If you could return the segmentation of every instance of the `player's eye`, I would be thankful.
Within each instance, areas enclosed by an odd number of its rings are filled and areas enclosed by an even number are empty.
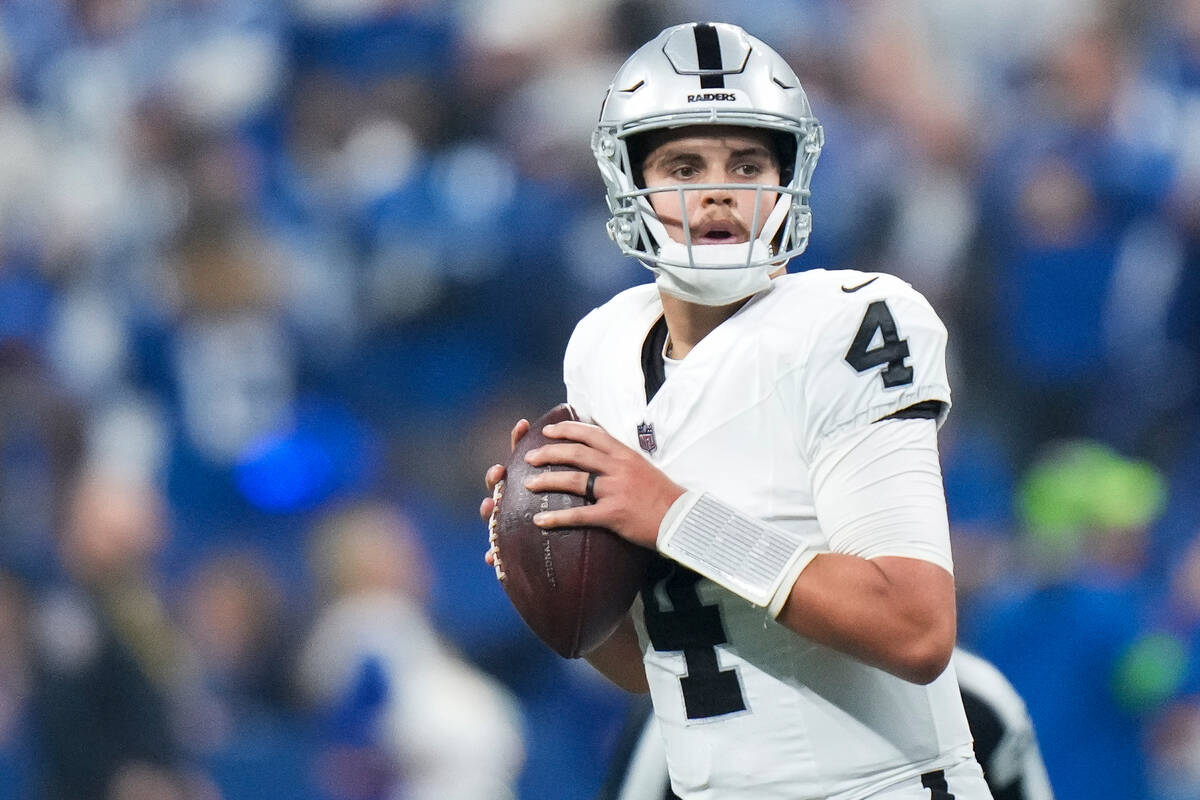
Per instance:
[[[696,177],[700,173],[694,166],[688,165],[680,165],[671,171],[672,176],[680,180],[688,180]]]
[[[733,168],[733,173],[739,177],[748,178],[757,177],[762,174],[763,170],[761,166],[755,163],[742,163]]]

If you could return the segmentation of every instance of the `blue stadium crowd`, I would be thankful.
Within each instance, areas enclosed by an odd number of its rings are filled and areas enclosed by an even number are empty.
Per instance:
[[[810,248],[790,269],[848,267],[897,273],[929,297],[948,324],[955,407],[941,437],[964,643],[997,663],[1027,700],[1059,800],[1193,800],[1200,795],[1200,0],[577,0],[3,0],[0,4],[0,798],[131,800],[588,800],[597,792],[629,702],[580,663],[560,660],[524,629],[483,560],[487,534],[477,515],[485,468],[506,455],[511,424],[561,401],[560,356],[575,320],[646,273],[605,239],[603,191],[587,142],[606,84],[623,57],[666,25],[697,18],[735,22],[773,45],[797,67],[828,140],[812,183],[815,226]]]

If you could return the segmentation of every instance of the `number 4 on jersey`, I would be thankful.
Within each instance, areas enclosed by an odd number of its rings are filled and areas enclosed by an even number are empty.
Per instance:
[[[900,339],[894,319],[885,301],[879,300],[871,303],[845,357],[846,362],[860,373],[884,364],[888,367],[881,373],[885,388],[890,388],[911,384],[913,380],[913,369],[903,363],[910,353],[907,339]],[[882,343],[872,349],[868,349],[874,340],[877,330],[881,336]]]

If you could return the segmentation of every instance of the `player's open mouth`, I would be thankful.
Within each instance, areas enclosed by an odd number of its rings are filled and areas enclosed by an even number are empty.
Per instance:
[[[715,223],[701,226],[693,232],[693,241],[698,244],[729,244],[746,242],[748,238],[738,225],[730,223]]]

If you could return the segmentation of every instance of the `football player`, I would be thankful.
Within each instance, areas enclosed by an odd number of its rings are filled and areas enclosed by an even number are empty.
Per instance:
[[[954,584],[936,434],[951,405],[944,360],[946,329],[921,295],[891,275],[813,270],[786,275],[786,263],[804,250],[811,228],[808,187],[824,138],[794,71],[777,53],[736,26],[704,23],[671,27],[633,54],[616,74],[591,143],[606,186],[614,242],[650,269],[655,281],[624,291],[577,323],[563,363],[568,400],[586,422],[565,422],[545,429],[557,441],[528,453],[530,464],[571,466],[529,479],[529,490],[576,493],[589,504],[534,516],[541,527],[601,526],[662,555],[625,623],[587,659],[620,687],[650,693],[675,793],[685,800],[990,798],[972,744],[950,657],[956,634]],[[485,477],[490,489],[503,479],[503,466],[493,466]],[[486,498],[479,511],[488,518],[495,504]],[[514,441],[529,428],[523,419],[513,431]]]

